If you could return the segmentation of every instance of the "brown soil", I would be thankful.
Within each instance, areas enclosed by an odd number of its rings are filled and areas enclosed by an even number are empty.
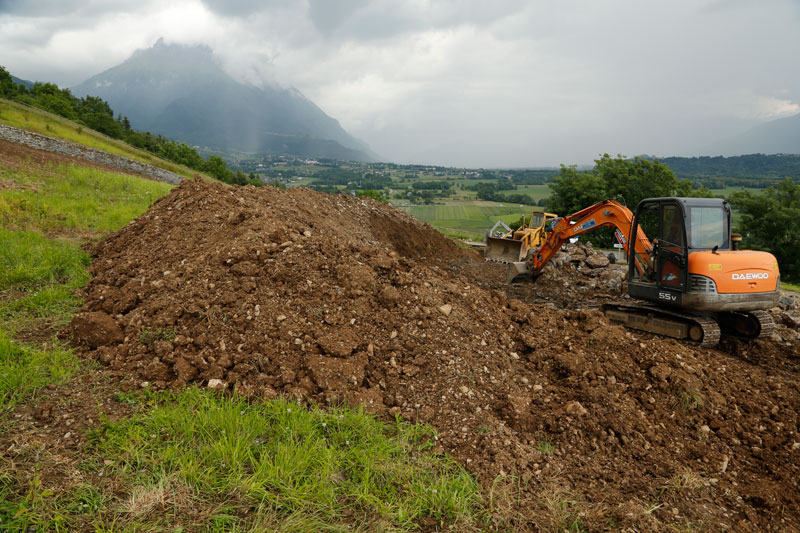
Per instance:
[[[164,388],[218,380],[241,393],[268,398],[283,394],[320,403],[359,402],[378,414],[428,422],[439,430],[439,449],[451,453],[488,488],[514,487],[514,506],[496,508],[497,519],[513,529],[564,528],[575,518],[591,530],[658,531],[673,527],[703,530],[800,530],[800,426],[800,353],[794,332],[782,325],[776,337],[747,344],[728,339],[715,349],[701,349],[672,340],[635,333],[609,323],[591,305],[622,295],[604,276],[566,259],[535,284],[507,287],[504,266],[490,263],[394,208],[343,195],[329,196],[304,189],[234,188],[187,179],[146,213],[96,246],[85,306],[73,322],[76,339],[96,348],[92,353],[131,388],[145,382]]]

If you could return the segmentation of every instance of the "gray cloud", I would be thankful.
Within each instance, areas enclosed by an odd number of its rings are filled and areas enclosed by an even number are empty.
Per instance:
[[[226,16],[243,17],[247,17],[254,14],[275,9],[285,9],[297,4],[297,2],[290,0],[202,0],[202,3],[215,13]]]
[[[769,6],[741,0],[681,0],[659,3],[630,0],[589,1],[465,0],[276,0],[268,1],[176,0],[168,4],[155,0],[108,2],[26,2],[0,0],[0,61],[16,76],[74,84],[125,59],[133,50],[151,45],[160,35],[170,42],[210,45],[230,73],[248,82],[294,85],[378,152],[396,160],[491,166],[551,165],[588,162],[601,153],[698,155],[717,138],[765,120],[800,112],[800,24],[800,3],[789,0],[774,0]]]

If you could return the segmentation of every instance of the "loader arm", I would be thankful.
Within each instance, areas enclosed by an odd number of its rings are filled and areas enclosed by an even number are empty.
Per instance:
[[[618,237],[626,253],[630,258],[630,241],[632,240],[636,252],[634,256],[637,270],[642,274],[647,274],[652,270],[651,255],[653,245],[639,226],[634,237],[632,232],[633,214],[628,208],[612,200],[605,200],[568,216],[556,218],[549,223],[547,230],[547,237],[541,247],[527,259],[529,272],[536,277],[555,254],[568,239],[593,231],[601,227],[614,227],[617,231]]]

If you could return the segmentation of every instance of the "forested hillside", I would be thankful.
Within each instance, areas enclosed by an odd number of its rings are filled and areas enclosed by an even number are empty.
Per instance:
[[[765,188],[784,178],[789,177],[797,181],[800,177],[800,155],[794,154],[776,154],[772,155],[758,154],[751,154],[729,157],[716,156],[688,157],[669,157],[658,159],[663,163],[669,166],[679,178],[688,178],[693,182],[714,189],[720,189],[733,186],[738,187]]]
[[[195,149],[183,143],[177,142],[160,135],[135,130],[131,126],[128,118],[115,113],[108,103],[98,97],[88,96],[80,98],[75,97],[69,89],[62,89],[52,83],[35,82],[30,88],[24,83],[16,83],[14,78],[2,67],[0,67],[0,97],[12,100],[38,108],[71,120],[113,138],[118,139],[162,158],[208,174],[226,183],[260,185],[264,183],[252,174],[248,176],[240,171],[234,172],[229,169],[221,157],[213,155],[204,160]]]

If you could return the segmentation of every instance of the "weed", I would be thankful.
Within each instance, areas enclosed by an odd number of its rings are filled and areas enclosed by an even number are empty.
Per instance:
[[[150,345],[157,341],[172,341],[177,336],[178,332],[175,328],[158,328],[154,329],[146,329],[141,332],[139,338],[140,342],[144,345]]]
[[[657,510],[663,507],[664,503],[656,503],[654,502],[648,506],[644,511],[645,515],[650,515],[656,511]]]
[[[662,484],[661,489],[663,494],[664,491],[679,492],[689,490],[697,490],[703,486],[703,480],[698,474],[690,470],[686,470],[677,474]]]
[[[701,410],[705,404],[703,397],[697,392],[688,390],[684,390],[681,394],[678,401],[679,406],[684,410],[687,411]]]
[[[138,396],[136,393],[126,392],[118,392],[114,394],[114,400],[120,403],[130,405],[135,405],[139,404]]]
[[[536,446],[537,450],[546,455],[551,454],[555,450],[555,446],[551,442],[547,441],[539,441]]]
[[[555,445],[548,440],[541,438],[541,433],[537,431],[536,442],[536,449],[540,452],[545,455],[551,454],[555,449]]]
[[[543,501],[544,507],[548,510],[552,524],[557,531],[561,531],[582,532],[587,530],[581,519],[582,514],[578,509],[578,505],[579,501],[568,491],[560,487],[551,487],[543,490],[540,495]]]

